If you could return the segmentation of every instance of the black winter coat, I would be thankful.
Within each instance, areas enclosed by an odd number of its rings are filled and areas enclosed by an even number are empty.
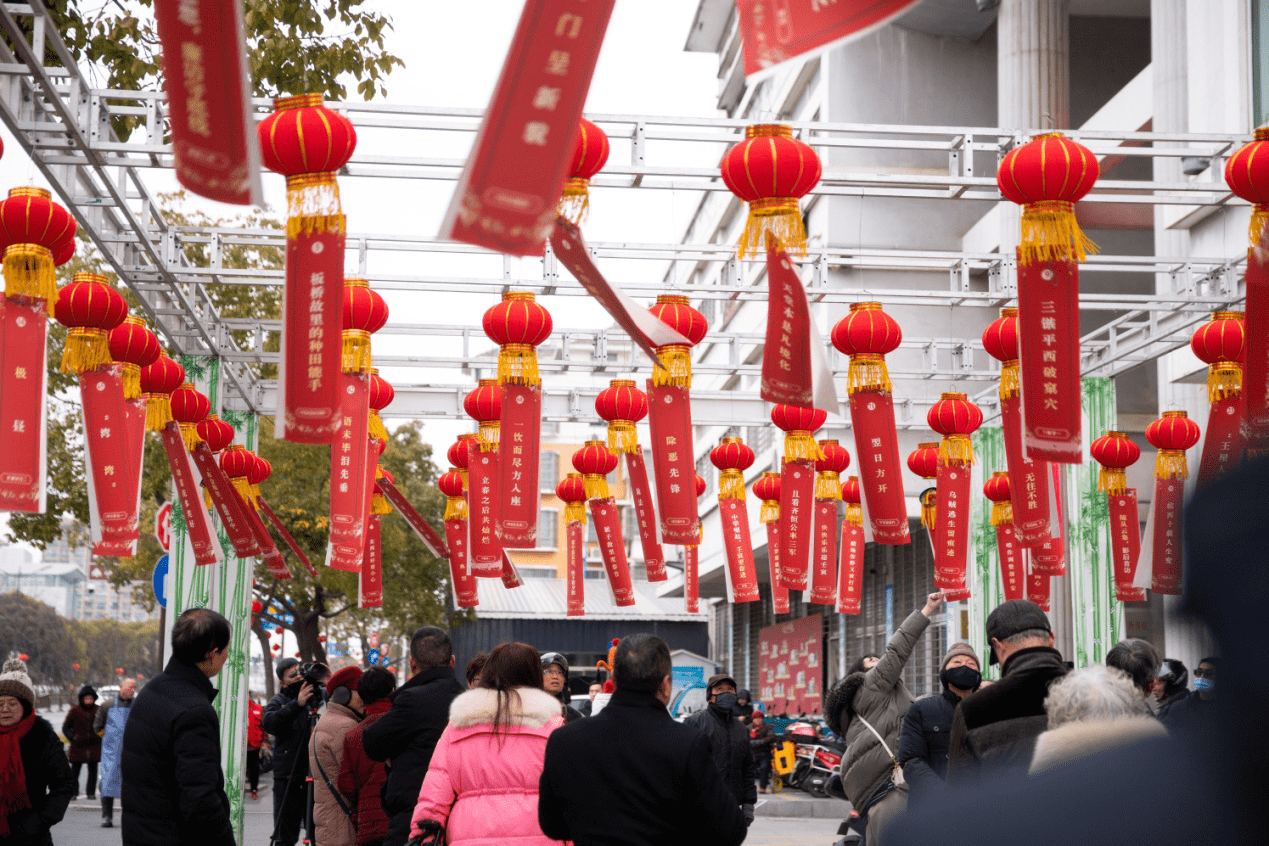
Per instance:
[[[711,706],[685,720],[683,724],[691,726],[706,736],[709,740],[715,764],[738,804],[755,804],[757,797],[755,781],[758,773],[746,726],[729,713],[722,716]]]
[[[308,744],[311,731],[308,707],[300,705],[294,695],[279,691],[262,710],[261,729],[275,737],[273,748],[273,774],[275,779],[291,777],[293,773],[298,780],[308,776]]]
[[[903,768],[904,778],[910,787],[911,795],[914,799],[927,797],[942,789],[947,776],[948,756],[954,713],[961,699],[945,688],[940,695],[928,697],[913,703],[906,713],[901,731],[897,756]]]
[[[954,786],[962,785],[985,774],[1002,775],[1013,773],[1023,776],[1027,774],[1033,754],[1036,737],[1048,728],[1044,702],[1051,683],[1066,674],[1067,668],[1058,650],[1047,647],[1033,647],[1016,651],[1004,662],[1002,680],[967,697],[955,711],[949,754],[948,782]]]
[[[62,731],[69,744],[67,754],[71,763],[96,762],[100,760],[102,739],[94,729],[94,722],[99,710],[95,690],[90,686],[86,685],[81,688],[74,707],[69,710],[64,720]],[[81,704],[84,696],[92,696],[94,704],[86,708]]]
[[[32,727],[19,742],[20,755],[25,773],[26,789],[32,808],[12,813],[8,819],[10,834],[1,841],[7,846],[50,846],[53,842],[50,833],[51,827],[62,821],[76,787],[62,742],[47,720],[37,716]]]
[[[122,758],[122,843],[144,846],[233,846],[235,840],[223,778],[218,717],[211,703],[218,693],[202,671],[175,658],[137,694],[124,732]]]
[[[392,761],[382,795],[384,809],[390,818],[388,834],[383,846],[402,846],[408,838],[410,820],[435,747],[449,720],[449,704],[465,689],[455,678],[452,668],[447,665],[422,671],[407,681],[393,696],[391,709],[362,733],[366,756],[375,761]]]
[[[675,722],[662,703],[652,695],[618,690],[600,714],[559,728],[548,737],[538,803],[539,824],[548,838],[573,841],[578,846],[705,846],[738,846],[747,834],[741,810],[716,769],[707,739],[701,732]]]

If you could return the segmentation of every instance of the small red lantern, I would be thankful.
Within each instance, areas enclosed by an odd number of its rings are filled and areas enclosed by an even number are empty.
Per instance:
[[[78,663],[74,663],[73,665],[73,669],[77,671],[81,669],[81,665]]]
[[[851,460],[848,451],[834,439],[826,439],[818,442],[823,457],[816,461],[817,476],[815,494],[816,499],[841,499],[841,487],[840,474],[848,468]]]
[[[711,463],[720,470],[719,491],[719,499],[745,500],[745,486],[743,474],[755,461],[755,452],[738,437],[725,437],[709,454]]]
[[[617,455],[610,450],[604,441],[592,440],[585,442],[584,447],[573,454],[572,463],[575,469],[583,475],[585,490],[588,499],[606,499],[610,497],[606,476],[615,470],[619,461]]]
[[[1002,367],[999,393],[1002,398],[1015,397],[1020,394],[1018,327],[1018,308],[1005,308],[1000,310],[1000,316],[987,327],[982,336],[983,345],[988,354],[1002,363]]]
[[[779,519],[779,508],[781,489],[781,477],[779,473],[766,472],[753,484],[753,492],[762,502],[760,513],[760,522],[765,524],[774,522]]]
[[[146,431],[161,431],[172,418],[171,403],[171,394],[184,383],[185,373],[183,367],[161,351],[159,356],[151,365],[141,368],[139,376],[139,385],[142,397],[146,402]]]
[[[118,667],[115,671],[116,674],[121,676],[124,672],[124,670],[122,667]]]
[[[1218,311],[1213,314],[1210,321],[1197,329],[1190,340],[1191,349],[1198,358],[1209,365],[1208,386],[1209,401],[1214,403],[1219,400],[1240,395],[1242,388],[1242,360],[1245,348],[1244,313],[1236,311]]]
[[[722,179],[730,191],[749,205],[748,218],[738,246],[739,258],[760,254],[766,250],[765,235],[768,231],[775,235],[783,247],[794,253],[806,255],[806,234],[798,201],[818,184],[822,171],[820,160],[810,146],[794,138],[790,126],[761,124],[746,127],[746,139],[728,150],[721,162]]]
[[[369,421],[369,436],[387,443],[389,436],[383,421],[380,412],[395,400],[395,390],[391,384],[379,376],[378,369],[372,367],[371,371],[369,404],[370,408]]]
[[[849,313],[834,326],[831,337],[833,347],[850,357],[848,372],[848,392],[852,394],[862,391],[892,391],[892,386],[883,356],[897,349],[902,340],[902,332],[896,321],[883,311],[880,302],[852,303]]]
[[[939,443],[920,443],[917,448],[908,457],[907,462],[909,469],[917,475],[925,479],[934,479],[937,475],[938,451]]]
[[[69,329],[64,347],[61,368],[63,372],[81,373],[97,369],[111,362],[111,358],[107,333],[124,322],[128,312],[126,300],[108,281],[104,275],[89,273],[76,273],[71,284],[58,291],[53,309],[53,316]]]
[[[1018,248],[1020,261],[1027,263],[1042,263],[1052,259],[1085,261],[1087,252],[1096,252],[1096,246],[1081,230],[1076,220],[1073,204],[1089,192],[1099,176],[1099,166],[1096,157],[1089,149],[1057,132],[1036,135],[1031,141],[1012,150],[1003,158],[997,173],[998,190],[1010,201],[1023,206],[1021,241]]]
[[[18,656],[19,660],[24,661],[24,662],[29,660],[29,655],[26,653],[20,653]]]
[[[565,503],[565,522],[586,522],[586,513],[585,506],[587,499],[584,480],[581,473],[569,473],[556,487],[556,496]]]
[[[1126,475],[1125,470],[1140,458],[1140,449],[1124,432],[1107,431],[1104,436],[1096,439],[1090,446],[1090,454],[1102,467],[1099,473],[1099,490],[1111,495],[1123,495],[1127,489]]]
[[[464,411],[479,423],[479,436],[482,451],[487,452],[495,450],[499,442],[500,424],[503,396],[503,391],[497,379],[479,379],[478,386],[466,395],[464,402]]]
[[[786,433],[784,444],[784,461],[817,460],[823,457],[812,434],[826,422],[827,412],[819,409],[783,404],[775,404],[771,412],[771,418],[774,424]]]
[[[944,436],[939,448],[939,463],[960,466],[969,466],[973,461],[971,434],[981,426],[983,419],[982,411],[973,403],[969,401],[964,393],[944,392],[927,414],[927,422],[933,430]]]
[[[1187,478],[1188,472],[1185,451],[1194,446],[1200,438],[1200,431],[1198,426],[1193,420],[1189,419],[1184,411],[1165,411],[1160,418],[1148,425],[1145,431],[1145,437],[1159,451],[1156,460],[1156,479]]]
[[[610,146],[606,133],[587,119],[581,118],[568,179],[565,183],[559,213],[576,225],[580,225],[587,215],[589,206],[589,182],[604,166],[609,156]]]
[[[984,484],[983,491],[985,496],[993,502],[993,506],[990,521],[992,526],[1007,525],[1012,525],[1013,521],[1010,480],[1007,472],[996,471]]]
[[[121,365],[124,399],[136,399],[141,395],[140,374],[142,369],[157,361],[162,352],[157,337],[146,326],[143,319],[133,316],[125,317],[123,324],[111,330],[108,335],[110,357]]]
[[[535,347],[545,341],[550,335],[553,325],[549,312],[535,300],[531,292],[510,291],[503,294],[502,301],[485,312],[482,323],[486,335],[501,347],[498,360],[500,385],[540,385]]]
[[[345,278],[342,309],[342,370],[346,373],[363,373],[371,367],[370,335],[382,329],[388,320],[389,312],[383,297],[369,288],[368,280],[358,278]]]
[[[1255,129],[1254,140],[1243,146],[1228,159],[1224,174],[1225,180],[1231,191],[1254,206],[1249,228],[1249,241],[1254,248],[1269,218],[1269,142],[1269,126]]]
[[[202,441],[197,429],[197,424],[205,419],[210,409],[210,400],[190,383],[184,381],[172,394],[170,400],[170,408],[173,419],[180,424],[183,440],[188,450],[192,451],[196,445]]]
[[[253,463],[248,474],[248,478],[252,488],[253,502],[260,494],[259,486],[271,476],[272,468],[271,462],[255,453],[250,453],[253,459]]]
[[[321,643],[326,643],[327,641],[327,636],[323,634],[318,636],[318,641]]]
[[[3,263],[6,297],[23,297],[33,300],[45,300],[48,313],[52,315],[58,295],[54,270],[56,253],[65,253],[67,243],[73,255],[76,222],[65,209],[51,199],[51,193],[44,189],[26,186],[10,190],[8,198],[0,202],[0,227],[5,245]]]
[[[704,495],[707,488],[707,484],[704,478],[698,474],[695,475],[695,491],[698,498]]]
[[[608,441],[610,449],[616,452],[633,453],[638,450],[638,435],[635,425],[648,414],[648,402],[646,394],[637,388],[634,379],[615,379],[610,381],[610,387],[600,392],[595,399],[595,408],[600,417],[608,423]]]
[[[255,459],[254,454],[248,451],[242,444],[230,444],[224,447],[219,458],[220,466],[245,502],[251,502],[251,489],[249,477],[255,467]],[[205,435],[203,439],[208,440]],[[232,428],[230,430],[232,438]]]
[[[437,482],[437,486],[447,497],[447,504],[444,516],[445,521],[456,519],[460,520],[467,519],[468,509],[465,494],[465,478],[458,468],[452,467],[449,471],[441,476]]]
[[[221,452],[232,443],[235,434],[232,426],[219,418],[217,414],[210,412],[197,426],[198,435],[206,443],[213,454]]]
[[[845,504],[844,520],[852,525],[862,526],[861,486],[857,476],[850,476],[842,485],[842,499]]]
[[[688,340],[688,345],[671,344],[658,347],[657,352],[660,364],[654,364],[653,385],[671,384],[686,388],[691,387],[691,357],[690,348],[701,342],[707,334],[708,324],[703,314],[691,306],[688,297],[681,295],[658,295],[656,303],[648,309],[656,317]]]

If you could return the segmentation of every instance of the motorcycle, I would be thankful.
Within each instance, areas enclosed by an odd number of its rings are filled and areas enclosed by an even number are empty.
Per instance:
[[[797,787],[818,798],[827,798],[831,795],[828,790],[829,782],[840,762],[843,752],[841,745],[835,741],[822,738],[811,722],[798,722],[790,725],[785,732],[786,741],[792,741],[794,745],[795,760],[792,770],[784,780],[786,786]]]

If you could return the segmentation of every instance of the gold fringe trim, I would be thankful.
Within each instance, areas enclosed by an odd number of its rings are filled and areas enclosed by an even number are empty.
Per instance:
[[[845,508],[844,521],[848,524],[854,526],[862,526],[863,522],[862,513],[862,506],[858,503],[848,503]]]
[[[393,513],[393,509],[387,499],[377,489],[373,492],[370,510],[370,514],[384,515]]]
[[[540,385],[540,379],[535,348],[531,345],[515,343],[502,346],[498,359],[498,370],[500,385]]]
[[[578,501],[574,502],[567,502],[564,514],[566,523],[578,522],[584,524],[587,522],[585,501]]]
[[[865,391],[892,393],[892,385],[883,356],[878,354],[858,354],[850,357],[847,378],[847,388],[850,395]]]
[[[490,452],[497,451],[500,441],[500,421],[484,421],[479,424],[479,433],[480,451],[485,452]]]
[[[287,176],[288,221],[287,238],[295,238],[301,234],[324,233],[340,234],[346,232],[346,220],[342,212],[339,189],[334,173],[319,173]]]
[[[822,471],[817,476],[814,495],[816,500],[841,500],[841,484],[839,474],[834,471]]]
[[[209,488],[204,487],[203,494],[205,509],[210,512],[214,510],[214,503]]]
[[[1102,466],[1099,473],[1098,490],[1112,496],[1123,495],[1127,491],[1126,473],[1125,469]]]
[[[196,424],[184,423],[179,423],[183,441],[188,451],[192,453],[196,446],[203,442],[202,437],[197,433]]]
[[[992,510],[990,518],[990,525],[994,526],[1007,525],[1013,524],[1014,518],[1012,506],[1010,500],[993,502]]]
[[[1184,479],[1188,478],[1188,467],[1185,452],[1178,450],[1164,450],[1158,451],[1155,472],[1156,479],[1162,479],[1175,478]]]
[[[359,329],[348,329],[342,331],[342,345],[341,368],[343,373],[367,373],[372,365],[369,333]]]
[[[589,209],[589,179],[573,177],[566,180],[561,201],[558,210],[559,214],[575,225],[579,225],[587,218]]]
[[[743,501],[746,499],[746,489],[742,471],[733,468],[722,470],[720,474],[718,498]]]
[[[638,435],[634,422],[627,420],[614,420],[609,422],[607,432],[609,449],[614,452],[634,454],[638,452]]]
[[[112,361],[109,351],[108,339],[105,330],[94,327],[73,327],[68,330],[61,361],[61,373],[82,373],[96,370]]]
[[[691,353],[689,347],[682,345],[668,345],[657,348],[658,359],[666,365],[655,364],[652,377],[653,384],[657,386],[672,385],[687,388],[691,388]]]
[[[377,410],[371,409],[369,413],[368,422],[368,433],[370,437],[386,442],[388,441],[389,436],[385,426]]]
[[[250,484],[249,477],[229,477],[233,486],[242,497],[245,502],[252,503],[252,489]]]
[[[1018,255],[1023,263],[1036,264],[1054,260],[1063,261],[1072,260],[1085,261],[1088,253],[1098,253],[1098,246],[1080,229],[1075,215],[1073,203],[1061,201],[1045,201],[1025,205],[1021,221],[1021,236]]]
[[[171,420],[170,396],[166,394],[145,394],[146,404],[146,431],[162,431]]]
[[[779,500],[763,500],[760,509],[760,522],[763,524],[769,524],[779,520],[780,506]]]
[[[786,433],[784,441],[784,459],[789,462],[801,460],[821,460],[825,457],[822,451],[811,432],[804,430],[792,430]]]
[[[807,238],[797,198],[767,198],[751,202],[745,226],[738,244],[738,257],[743,259],[750,255],[759,256],[766,252],[766,233],[771,232],[776,238],[781,247],[791,254],[805,256],[807,251]]]
[[[939,463],[952,466],[968,466],[974,463],[972,441],[969,435],[954,434],[943,437],[939,449]]]
[[[55,270],[51,250],[36,244],[12,244],[4,251],[3,266],[3,275],[5,282],[5,297],[22,297],[32,300],[45,300],[47,314],[52,317],[58,294]]]
[[[1210,365],[1207,383],[1209,402],[1214,403],[1222,399],[1237,397],[1241,395],[1243,378],[1242,366],[1236,362],[1228,362],[1222,361]]]
[[[468,519],[468,505],[465,497],[448,497],[443,519],[446,521],[453,519]]]
[[[468,490],[469,482],[468,468],[457,468],[462,481],[464,491]]]
[[[1021,390],[1019,360],[1007,360],[1002,365],[999,392],[1000,399],[1015,398],[1020,396]]]
[[[585,492],[587,499],[607,499],[610,495],[608,484],[606,476],[595,474],[583,474]]]
[[[1267,224],[1269,224],[1269,204],[1258,204],[1253,205],[1253,212],[1250,220],[1248,234],[1251,247],[1254,248],[1259,242],[1262,233]]]
[[[928,504],[922,504],[921,513],[921,520],[923,527],[928,530],[933,531],[936,521],[936,503],[932,502]]]
[[[121,375],[123,394],[125,400],[134,400],[140,398],[141,394],[140,381],[140,366],[126,362],[121,365]]]

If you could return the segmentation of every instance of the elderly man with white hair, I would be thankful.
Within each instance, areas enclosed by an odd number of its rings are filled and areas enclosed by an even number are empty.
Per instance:
[[[1070,763],[1106,750],[1154,737],[1166,736],[1166,729],[1151,714],[1142,694],[1127,674],[1112,667],[1095,665],[1068,674],[1052,684],[1045,702],[1049,729],[1038,736],[1029,773],[1034,774]]]

